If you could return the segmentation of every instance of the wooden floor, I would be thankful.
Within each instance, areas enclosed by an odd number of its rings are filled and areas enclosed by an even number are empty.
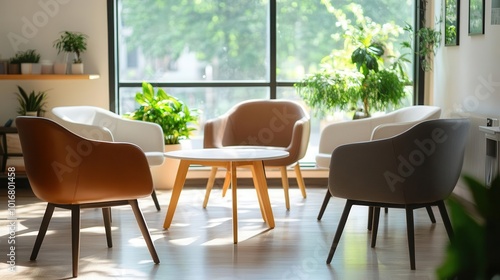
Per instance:
[[[201,207],[204,194],[203,189],[190,187],[183,190],[171,229],[164,231],[162,227],[170,195],[169,191],[159,191],[159,198],[163,208],[157,212],[150,198],[141,199],[140,203],[161,261],[158,265],[153,264],[130,207],[117,207],[113,209],[113,248],[107,248],[102,223],[102,216],[99,210],[87,209],[82,212],[81,251],[79,279],[435,279],[435,268],[442,262],[447,236],[438,211],[434,209],[437,219],[437,224],[431,224],[425,210],[417,210],[415,214],[416,260],[417,270],[410,270],[406,236],[406,226],[403,210],[394,209],[382,215],[376,249],[369,248],[370,233],[366,228],[368,210],[364,207],[354,207],[331,265],[324,264],[345,202],[339,198],[331,200],[323,220],[318,222],[316,217],[325,193],[325,188],[308,188],[308,197],[303,200],[297,187],[290,190],[291,211],[285,210],[282,188],[273,187],[269,190],[276,222],[276,227],[270,231],[262,220],[255,191],[252,187],[238,189],[239,221],[239,244],[232,245],[231,197],[222,198],[220,189],[214,189],[207,210]],[[9,252],[6,190],[2,189],[0,212],[0,279],[71,279],[71,245],[69,211],[56,210],[37,260],[28,261],[46,204],[40,202],[27,191],[18,190],[16,200],[17,230],[15,234],[15,271],[9,271],[7,256]]]

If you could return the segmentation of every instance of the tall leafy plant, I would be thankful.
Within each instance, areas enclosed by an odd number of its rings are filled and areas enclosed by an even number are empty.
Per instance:
[[[158,88],[156,92],[150,83],[142,82],[142,91],[136,93],[135,100],[140,106],[138,109],[128,114],[127,117],[131,119],[156,123],[160,125],[164,134],[166,144],[179,144],[181,139],[189,139],[191,132],[196,129],[192,126],[198,122],[198,111],[195,109],[192,110],[180,100],[166,93],[162,88]]]
[[[76,32],[64,31],[56,41],[54,41],[54,46],[58,51],[58,53],[65,52],[70,53],[74,53],[75,57],[72,63],[82,63],[81,55],[87,48],[87,40],[88,36],[80,32]]]

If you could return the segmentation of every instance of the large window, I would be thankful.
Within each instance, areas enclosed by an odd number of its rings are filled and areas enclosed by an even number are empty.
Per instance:
[[[197,134],[193,136],[194,146],[202,145],[200,140],[204,121],[220,115],[240,101],[258,98],[279,98],[300,100],[292,85],[306,74],[318,69],[319,62],[334,51],[344,49],[342,24],[357,24],[352,11],[361,9],[361,13],[381,25],[391,22],[401,27],[407,24],[413,25],[415,9],[413,0],[359,0],[354,7],[351,0],[249,0],[245,1],[223,0],[188,0],[184,1],[162,0],[114,0],[115,9],[116,59],[116,96],[112,102],[120,114],[132,111],[137,105],[133,99],[142,81],[147,81],[186,102],[190,107],[200,109],[202,113]],[[322,119],[313,116],[309,154],[303,162],[314,161]],[[346,18],[342,19],[333,10],[345,11]],[[403,34],[397,41],[408,40]],[[399,52],[399,46],[394,43],[394,49]]]

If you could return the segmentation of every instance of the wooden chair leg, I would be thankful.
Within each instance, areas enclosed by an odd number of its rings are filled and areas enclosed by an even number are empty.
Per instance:
[[[317,217],[318,220],[321,220],[324,213],[328,204],[330,199],[332,196],[329,190],[327,189],[322,205],[319,213]]]
[[[346,223],[349,215],[350,209],[351,209],[353,204],[351,200],[347,200],[338,226],[335,234],[329,254],[326,263],[329,264],[331,263],[332,259],[339,242]]]
[[[369,206],[368,211],[368,217],[367,228],[369,231],[372,230],[373,220],[373,214],[374,208],[373,206]]]
[[[432,209],[431,206],[426,206],[426,209],[430,219],[432,223],[436,223],[436,220]]]
[[[73,273],[73,277],[77,277],[78,273],[79,262],[80,252],[80,207],[79,205],[75,205],[71,207],[71,220],[72,242],[72,259]]]
[[[304,181],[301,171],[299,163],[297,163],[294,167],[295,173],[298,186],[301,191],[303,198],[305,198],[307,197],[305,184]]]
[[[415,251],[414,230],[414,223],[413,208],[408,208],[408,207],[404,210],[406,210],[407,233],[408,244],[410,261],[411,270],[415,270],[416,269],[415,260]]]
[[[55,208],[54,204],[48,203],[46,209],[36,240],[34,245],[30,259],[31,260],[36,260],[39,251],[44,238],[47,231],[48,227],[49,224]]]
[[[373,220],[372,227],[371,246],[373,248],[375,248],[376,244],[378,230],[380,214],[380,207],[374,207],[373,210]]]
[[[108,248],[110,248],[114,245],[112,244],[111,225],[111,208],[109,207],[105,208],[102,208],[103,217],[105,230],[106,235],[107,243]]]
[[[155,206],[157,210],[158,211],[162,210],[161,209],[156,193],[154,188],[151,195],[151,196],[154,202]]]
[[[135,216],[137,222],[142,234],[144,239],[145,239],[148,249],[151,255],[153,260],[156,264],[160,263],[159,257],[158,256],[153,242],[150,235],[149,230],[143,216],[142,212],[139,207],[138,202],[137,200],[130,200],[129,203],[131,206]]]
[[[289,184],[287,174],[286,166],[281,166],[283,167],[280,167],[282,182],[282,184],[284,192],[286,209],[289,210],[290,210],[289,193]]]
[[[448,215],[444,201],[439,201],[438,204],[438,208],[444,224],[446,230],[449,238],[450,240],[452,239],[454,234],[453,231],[452,225]]]

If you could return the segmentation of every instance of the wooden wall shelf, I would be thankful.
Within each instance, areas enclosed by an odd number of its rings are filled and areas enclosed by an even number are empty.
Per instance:
[[[0,80],[89,80],[96,79],[100,78],[100,75],[96,74],[85,74],[79,75],[67,74],[63,75],[53,74],[42,74],[38,75],[24,74],[8,74],[4,75],[0,75]]]

